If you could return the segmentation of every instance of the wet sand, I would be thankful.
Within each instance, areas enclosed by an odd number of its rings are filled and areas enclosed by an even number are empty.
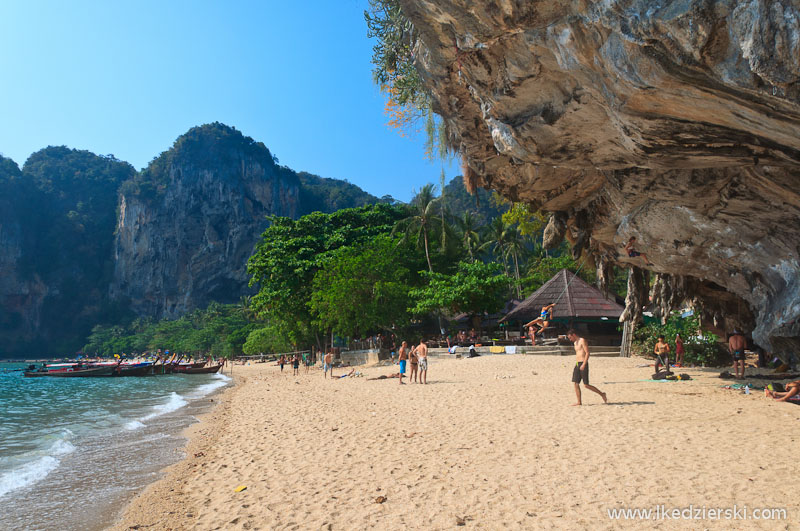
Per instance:
[[[652,368],[637,368],[642,358],[592,358],[589,381],[609,395],[609,406],[596,394],[583,390],[583,407],[571,407],[576,399],[571,381],[573,357],[502,355],[458,360],[431,360],[428,385],[399,385],[396,379],[370,381],[366,378],[397,371],[396,367],[358,368],[366,377],[325,380],[318,368],[297,378],[269,363],[234,367],[236,386],[215,397],[222,403],[189,430],[188,458],[170,468],[163,479],[150,486],[132,502],[113,529],[451,529],[462,523],[469,528],[605,529],[628,528],[795,529],[800,518],[796,451],[800,438],[800,406],[773,402],[758,392],[748,395],[721,388],[718,370],[681,369],[696,379],[682,382],[649,382]],[[612,520],[607,511],[619,508],[706,509],[706,519]],[[754,508],[785,508],[787,520],[752,520]],[[734,509],[748,520],[710,518],[709,509]]]

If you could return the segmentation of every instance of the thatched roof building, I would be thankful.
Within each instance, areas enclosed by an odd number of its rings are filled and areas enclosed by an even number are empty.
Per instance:
[[[553,313],[553,320],[599,320],[603,318],[616,322],[622,313],[624,308],[614,300],[606,297],[601,291],[587,283],[579,277],[566,269],[562,269],[540,288],[503,317],[501,321],[517,321],[525,323],[539,317],[542,307],[552,303],[556,303]]]

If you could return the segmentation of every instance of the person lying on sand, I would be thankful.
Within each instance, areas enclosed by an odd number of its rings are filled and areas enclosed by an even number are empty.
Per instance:
[[[769,389],[765,389],[765,395],[774,399],[780,401],[784,402],[795,396],[800,395],[800,380],[790,382],[785,385],[786,392],[776,392]]]
[[[387,375],[383,375],[373,378],[369,378],[366,380],[379,380],[395,378],[400,378],[402,374],[398,373],[392,373],[394,374]]]

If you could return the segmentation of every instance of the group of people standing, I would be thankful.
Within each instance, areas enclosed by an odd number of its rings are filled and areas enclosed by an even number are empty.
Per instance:
[[[409,380],[417,383],[427,384],[428,356],[428,348],[423,338],[416,347],[410,348],[407,341],[403,341],[398,351],[399,369],[399,383],[403,385],[403,378],[406,372],[407,364],[410,365],[410,369]]]
[[[281,355],[278,361],[282,373],[285,364],[290,363],[292,364],[293,372],[293,376],[298,376],[301,362],[305,365],[305,373],[309,372],[311,362],[309,354],[303,354],[302,357],[299,353],[295,353],[291,358],[286,355]]]

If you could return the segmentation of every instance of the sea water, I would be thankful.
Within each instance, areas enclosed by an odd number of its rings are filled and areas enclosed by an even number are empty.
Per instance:
[[[84,530],[101,529],[112,523],[132,496],[157,478],[164,467],[182,458],[185,441],[180,434],[211,403],[210,394],[231,383],[225,375],[164,375],[145,377],[54,378],[48,377],[24,378],[22,372],[13,370],[24,365],[0,363],[0,529],[51,530]]]

